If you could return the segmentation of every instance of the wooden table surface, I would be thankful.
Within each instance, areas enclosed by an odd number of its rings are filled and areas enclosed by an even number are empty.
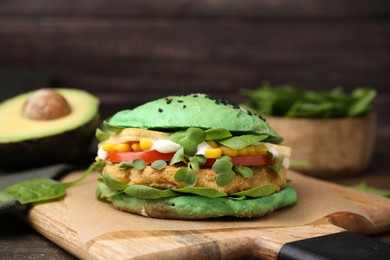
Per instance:
[[[41,259],[45,258],[54,259],[74,259],[76,258],[35,231],[26,224],[19,220],[14,215],[0,215],[0,259]],[[390,124],[385,120],[381,120],[378,124],[375,151],[374,158],[372,163],[367,171],[357,176],[329,180],[344,185],[352,185],[364,181],[370,185],[379,188],[390,189],[390,154],[387,149],[390,145]],[[385,232],[387,233],[374,235],[374,238],[390,244],[390,232]],[[111,107],[105,113],[110,114],[114,109],[118,109],[120,105],[115,107]]]

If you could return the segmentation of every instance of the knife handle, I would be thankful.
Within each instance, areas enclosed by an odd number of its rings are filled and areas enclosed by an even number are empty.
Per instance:
[[[311,259],[340,259],[344,260],[349,259],[359,260],[360,259],[381,260],[390,259],[390,245],[366,236],[360,235],[346,231],[338,233],[311,238],[292,242],[284,244],[279,252],[278,257],[279,260],[293,260],[297,259],[302,260]]]

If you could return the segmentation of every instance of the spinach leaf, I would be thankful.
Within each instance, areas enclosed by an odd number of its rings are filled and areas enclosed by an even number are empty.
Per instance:
[[[119,168],[122,170],[126,170],[133,167],[135,171],[136,170],[143,170],[146,166],[147,165],[145,161],[141,159],[136,159],[131,162],[122,162],[119,164]]]
[[[243,191],[232,194],[232,196],[236,196],[255,197],[264,197],[272,194],[276,192],[277,189],[275,185],[273,184],[267,184],[260,187],[258,187]]]
[[[296,161],[291,161],[290,164],[290,168],[304,168],[309,166],[309,162],[305,160],[294,160]]]
[[[367,183],[363,182],[360,183],[353,186],[351,187],[353,188],[360,191],[366,192],[377,195],[386,197],[390,197],[390,190],[379,189],[371,186],[367,185]]]
[[[193,186],[195,185],[197,181],[197,177],[194,171],[191,169],[187,167],[182,167],[184,168],[181,168],[177,171],[176,172],[174,176],[174,180],[178,182],[183,182],[187,184],[189,186]]]
[[[200,171],[200,166],[201,166],[206,163],[206,157],[202,155],[197,155],[189,158],[189,164],[188,164],[190,168],[196,171]]]
[[[177,196],[176,195],[176,193],[169,189],[166,189],[162,190],[142,185],[131,185],[125,189],[124,192],[129,195],[132,196],[139,198],[148,199],[154,199]]]
[[[170,165],[173,165],[177,163],[182,162],[186,163],[186,161],[184,155],[184,148],[180,146],[178,150],[175,153],[172,158],[170,162]]]
[[[178,144],[179,144],[180,140],[185,137],[186,133],[186,132],[187,131],[181,130],[173,133],[169,136],[169,140]]]
[[[112,197],[123,192],[124,191],[120,190],[113,189],[106,185],[102,179],[100,177],[98,180],[98,187],[96,191],[96,192],[95,196],[98,200],[101,196],[102,195],[107,198]]]
[[[218,191],[218,190],[212,188],[200,187],[183,187],[185,188],[173,189],[172,190],[179,193],[192,194],[193,194],[205,197],[215,198],[220,197],[226,197],[227,195],[226,193]]]
[[[374,89],[366,87],[360,87],[355,89],[349,94],[344,91],[340,86],[329,90],[319,91],[307,91],[299,90],[291,86],[285,85],[280,85],[272,86],[267,83],[263,83],[261,87],[254,90],[243,89],[239,92],[243,95],[248,97],[248,100],[242,105],[247,109],[262,115],[270,115],[295,118],[335,118],[358,117],[364,116],[371,111],[371,104],[377,93]]]
[[[198,128],[188,128],[186,131],[185,136],[179,140],[179,144],[183,147],[184,151],[184,154],[188,156],[194,156],[197,150],[198,145],[204,141],[205,139],[205,133],[202,129]]]
[[[9,200],[14,200],[14,197],[13,196],[2,191],[1,193],[0,191],[0,202],[11,201]]]
[[[250,168],[254,174],[257,174],[262,172],[260,168],[255,166],[254,166],[250,167]]]
[[[96,138],[100,141],[103,141],[109,138],[110,136],[110,134],[105,132],[102,130],[98,128],[98,130],[97,128],[95,134]]]
[[[157,170],[161,170],[167,166],[167,165],[166,161],[162,160],[157,160],[153,162],[152,162],[151,166],[152,168]]]
[[[216,180],[216,183],[220,186],[225,186],[232,182],[232,181],[234,177],[234,173],[231,169],[230,171],[221,171],[218,176]]]
[[[352,105],[349,109],[348,114],[349,117],[356,117],[360,115],[368,113],[370,109],[370,105],[377,93],[373,90],[368,88],[358,88],[360,89],[355,89],[352,93],[352,98],[354,101]]]
[[[103,170],[106,164],[104,160],[99,159],[98,161],[93,164],[93,167],[97,172],[102,173]]]
[[[183,149],[184,154],[188,156],[194,156],[197,150],[197,146],[204,141],[206,136],[205,131],[199,128],[189,128],[185,131],[178,131],[170,135],[169,138],[172,141],[179,144],[184,150]]]
[[[146,166],[147,165],[145,161],[141,159],[135,159],[133,162],[134,169],[138,171],[141,170],[143,170]]]
[[[218,158],[213,165],[212,168],[213,171],[218,174],[218,176],[216,180],[216,183],[220,186],[225,186],[229,184],[233,179],[235,174],[233,170],[232,171],[233,164],[230,157],[228,156],[223,156],[219,158]]]
[[[51,200],[60,198],[65,195],[65,186],[61,183],[57,181],[50,179],[34,179],[15,184],[5,189],[1,192],[5,198],[13,198],[19,200],[22,204],[26,204],[39,202]]]
[[[117,133],[123,130],[123,128],[115,126],[110,125],[107,121],[103,121],[103,126],[104,130],[98,128],[97,130],[96,128],[95,134],[96,138],[100,141],[103,141],[109,138],[113,133]]]
[[[110,124],[106,121],[103,121],[103,124],[104,128],[111,132],[117,133],[123,130],[125,128],[123,127],[115,126]]]
[[[129,185],[126,184],[117,180],[110,175],[108,174],[104,174],[103,179],[104,183],[110,188],[114,190],[118,190],[121,191],[127,188]]]
[[[128,162],[124,161],[119,164],[119,168],[122,170],[126,170],[132,167],[134,167],[133,162]]]
[[[269,136],[267,135],[243,135],[239,136],[236,136],[229,138],[221,140],[218,142],[228,147],[235,149],[239,149],[247,147],[256,143],[260,141],[264,140]]]
[[[278,178],[279,176],[280,178],[279,173],[283,164],[284,156],[280,156],[277,160],[276,163],[269,165],[268,164],[268,168],[274,173],[277,174]]]
[[[232,136],[232,135],[228,130],[221,128],[216,128],[212,129],[209,129],[205,131],[205,140],[218,140],[228,138]]]
[[[83,174],[79,178],[74,181],[63,183],[61,184],[66,188],[76,185],[86,178],[95,168],[96,166],[100,166],[100,163],[98,162],[94,162],[96,163],[92,163]]]
[[[58,181],[51,179],[46,179],[42,178],[29,180],[15,184],[5,189],[0,192],[0,203],[8,200],[13,199],[17,200],[24,205],[26,204],[42,202],[58,199],[64,197],[66,188],[76,185],[82,181],[94,168],[97,163],[92,163],[88,168],[81,177],[74,181],[70,182],[62,183]]]
[[[233,170],[237,172],[243,176],[245,178],[250,178],[253,174],[254,172],[252,168],[244,166],[236,166],[232,168],[234,169]]]
[[[227,194],[216,189],[203,187],[193,187],[189,186],[182,188],[162,189],[164,190],[157,189],[149,186],[141,185],[128,185],[120,182],[112,178],[110,175],[107,174],[98,179],[98,188],[96,192],[96,197],[99,199],[101,195],[108,198],[123,192],[131,196],[147,199],[154,199],[179,196],[181,194],[193,194],[211,198],[228,197]],[[230,199],[238,200],[242,200],[248,197],[262,197],[267,196],[276,192],[276,186],[272,184],[266,184],[266,185],[235,193],[229,196]],[[185,169],[189,168],[182,168]],[[1,193],[0,198],[1,200]]]
[[[286,85],[276,86],[271,86],[265,81],[260,88],[254,90],[244,89],[240,91],[241,95],[247,96],[250,98],[242,105],[247,109],[253,112],[255,112],[261,115],[272,115],[283,116],[288,110],[295,102],[297,100],[301,99],[303,95],[303,92]]]

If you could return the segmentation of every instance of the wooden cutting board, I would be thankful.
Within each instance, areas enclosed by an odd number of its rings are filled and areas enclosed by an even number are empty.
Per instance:
[[[364,234],[372,234],[390,230],[390,199],[356,191],[349,188],[299,175],[298,181],[303,180],[306,186],[315,191],[330,191],[338,196],[342,200],[364,210],[371,221],[362,216],[355,213],[345,212],[341,210],[307,223],[300,223],[296,220],[293,225],[281,225],[263,226],[261,220],[239,220],[240,226],[233,221],[217,221],[214,229],[213,220],[203,223],[170,220],[166,222],[125,213],[115,210],[108,204],[95,200],[92,193],[90,203],[82,200],[96,187],[96,173],[88,177],[85,183],[68,189],[68,194],[63,200],[34,206],[25,217],[26,221],[39,232],[71,253],[82,259],[127,259],[131,258],[164,259],[202,259],[254,257],[269,259],[276,258],[281,247],[286,243],[313,237],[341,232],[346,230]],[[107,224],[115,226],[115,231],[95,234],[96,230]],[[124,227],[113,218],[109,217],[112,213],[121,214]],[[136,228],[126,228],[127,221],[140,221]],[[274,213],[269,216],[280,214],[292,209],[287,208]],[[299,203],[305,203],[305,197],[299,197]],[[85,235],[85,230],[89,230],[89,237]],[[305,209],[310,215],[310,207]],[[81,199],[75,198],[76,193]],[[87,220],[83,214],[88,214]],[[173,228],[177,224],[178,229]],[[296,177],[293,182],[297,182]]]

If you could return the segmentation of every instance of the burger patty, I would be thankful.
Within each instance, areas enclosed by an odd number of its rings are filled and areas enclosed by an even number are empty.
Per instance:
[[[279,176],[273,172],[268,167],[264,167],[259,167],[259,172],[254,174],[249,178],[244,178],[241,174],[236,173],[232,181],[227,186],[218,186],[216,182],[217,174],[213,172],[210,168],[205,168],[200,171],[196,172],[197,180],[195,187],[205,187],[212,188],[225,193],[230,194],[269,184],[274,184],[279,189],[287,184],[286,171],[283,166],[279,172]],[[177,170],[181,168],[180,166],[166,166],[161,170],[157,170],[147,165],[143,170],[135,170],[131,168],[125,170],[121,170],[118,164],[106,164],[105,168],[103,169],[102,174],[107,174],[121,182],[129,184],[129,185],[136,184],[144,185],[159,189],[180,188],[186,187],[185,183],[175,181],[174,176]]]

